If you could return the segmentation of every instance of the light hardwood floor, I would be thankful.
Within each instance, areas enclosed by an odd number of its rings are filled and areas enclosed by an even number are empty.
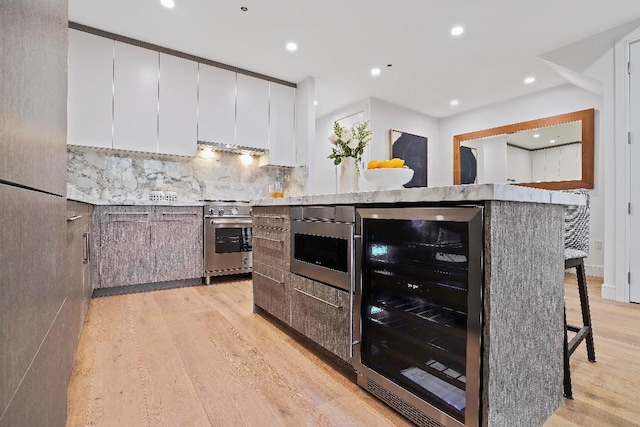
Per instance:
[[[352,375],[338,369],[272,322],[252,312],[251,281],[233,280],[209,286],[192,287],[93,299],[80,341],[68,393],[68,426],[393,426],[407,426],[408,422],[357,386]],[[640,410],[635,403],[640,389],[640,306],[603,301],[600,297],[600,279],[588,278],[596,340],[597,364],[588,363],[583,344],[571,358],[574,392],[574,401],[566,401],[544,426],[623,426],[640,425]],[[574,276],[566,276],[568,318],[578,320],[579,309]]]

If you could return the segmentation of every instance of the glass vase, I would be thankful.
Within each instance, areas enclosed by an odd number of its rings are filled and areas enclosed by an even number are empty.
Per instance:
[[[343,158],[338,168],[338,193],[351,193],[360,191],[358,183],[359,177],[359,172],[356,159],[351,157]]]

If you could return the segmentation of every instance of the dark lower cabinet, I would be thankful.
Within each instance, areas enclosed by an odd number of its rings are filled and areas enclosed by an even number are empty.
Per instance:
[[[254,261],[253,266],[253,292],[254,304],[258,306],[286,324],[291,324],[290,299],[290,273],[280,269],[270,266],[259,261]]]
[[[347,362],[351,362],[352,302],[348,292],[290,273],[290,206],[255,206],[253,210],[253,293],[254,305],[260,308]]]
[[[104,288],[198,278],[203,276],[203,208],[198,206],[98,206],[96,217],[98,223],[94,230],[96,235],[94,247],[97,266],[94,270],[97,274],[95,288]]]
[[[92,236],[91,229],[93,209],[92,205],[73,201],[67,201],[67,237],[65,254],[66,262],[66,283],[69,288],[69,297],[68,302],[76,315],[77,322],[77,334],[79,335],[87,313],[93,289],[91,274],[91,264],[92,260],[91,245]]]
[[[124,207],[109,206],[101,216],[99,243],[100,247],[99,262],[99,272],[100,282],[99,287],[103,288],[155,282],[154,277],[153,255],[151,249],[151,228],[150,224],[153,207]]]
[[[351,299],[348,292],[291,273],[291,326],[301,333],[347,362],[351,362]]]
[[[202,249],[203,235],[202,208],[186,207],[156,207],[155,220],[151,224],[151,247],[153,256],[154,274],[153,281],[157,282],[202,277],[203,271],[203,253]]]

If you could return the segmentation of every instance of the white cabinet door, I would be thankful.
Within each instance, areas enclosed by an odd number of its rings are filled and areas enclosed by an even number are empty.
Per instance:
[[[113,64],[113,40],[80,31],[69,29],[68,71],[68,144],[107,148],[112,148]]]
[[[158,148],[159,153],[191,156],[195,156],[197,152],[197,113],[198,79],[198,64],[193,61],[160,53],[159,66],[159,95]]]
[[[197,140],[225,144],[235,144],[236,98],[236,74],[237,73],[203,64],[199,64],[199,78],[198,133]]]
[[[115,41],[114,70],[114,131],[113,148],[149,152],[158,152],[158,52],[153,51]]]
[[[261,149],[268,149],[269,119],[269,82],[254,77],[238,74],[237,77],[237,104],[236,127],[236,145]]]
[[[295,129],[294,120],[295,88],[271,82],[270,84],[269,107],[269,146],[268,163],[272,165],[285,166],[295,166],[295,154],[294,137]]]

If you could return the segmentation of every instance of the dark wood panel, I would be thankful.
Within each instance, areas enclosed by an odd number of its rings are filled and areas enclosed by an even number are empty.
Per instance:
[[[67,201],[67,230],[65,251],[66,267],[66,284],[68,288],[68,298],[67,303],[74,308],[79,332],[86,316],[92,292],[92,287],[90,277],[90,250],[87,246],[86,238],[90,238],[92,205],[73,201]]]
[[[252,209],[253,225],[257,227],[265,227],[289,230],[290,224],[290,206],[257,206]]]
[[[286,324],[290,324],[290,273],[286,271],[258,262],[254,262],[253,269],[253,288],[254,304]]]
[[[156,221],[151,224],[151,248],[155,261],[155,282],[196,278],[203,276],[203,220],[202,215],[203,209],[199,207],[178,207],[158,206],[155,212]]]
[[[349,293],[291,273],[291,326],[320,345],[346,361],[351,362],[351,301]]]
[[[33,426],[65,426],[67,407],[67,390],[80,330],[77,320],[77,309],[69,304],[67,300],[60,308],[56,318],[29,369],[16,392],[9,406],[0,420],[0,427]]]
[[[16,187],[0,184],[0,235],[2,239],[0,246],[0,287],[2,295],[0,299],[0,395],[0,413],[5,408],[47,332],[57,312],[68,292],[64,279],[64,257],[66,205],[63,198]],[[63,391],[43,382],[41,391],[32,397],[36,400],[47,393]],[[57,360],[59,356],[51,355]]]
[[[0,101],[0,179],[60,195],[66,195],[66,129],[68,4],[66,0],[23,0],[3,2],[0,15],[0,56],[1,60]]]
[[[125,220],[102,223],[100,241],[101,251],[99,263],[100,284],[101,288],[154,282],[154,270],[153,257],[150,251],[151,247],[151,235],[150,222],[136,219],[130,221]]]

